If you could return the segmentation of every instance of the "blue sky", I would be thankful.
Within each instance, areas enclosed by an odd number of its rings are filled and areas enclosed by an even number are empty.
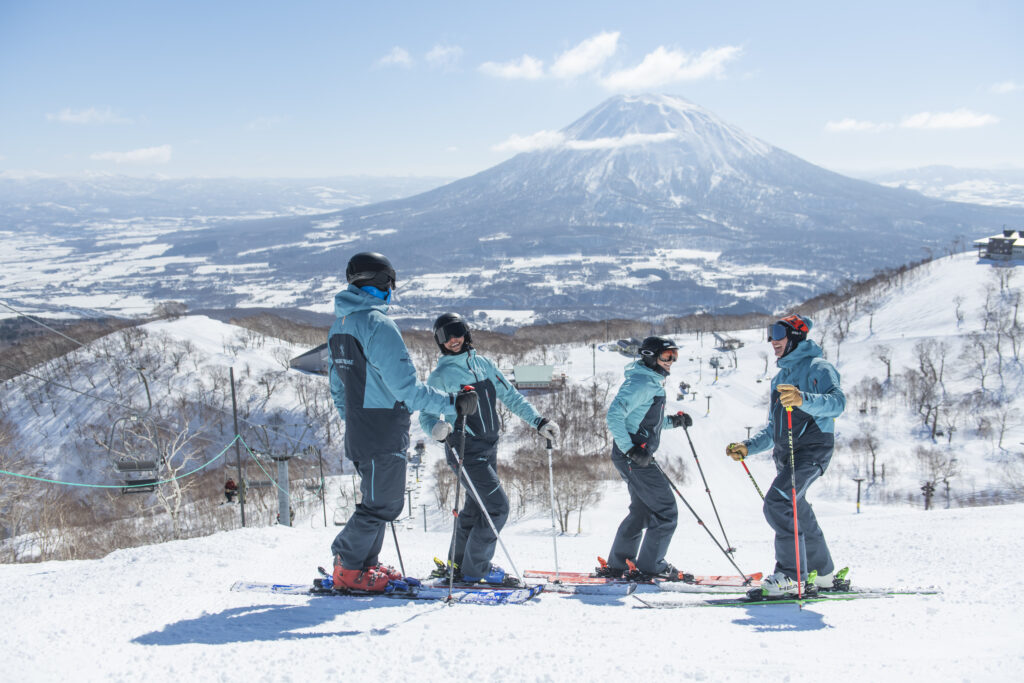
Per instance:
[[[356,175],[468,176],[511,157],[530,136],[564,127],[608,97],[623,92],[660,92],[683,96],[767,142],[830,169],[844,171],[886,170],[936,164],[983,168],[1024,167],[1024,49],[1019,44],[1024,15],[1022,2],[619,2],[222,2],[63,2],[0,0],[0,175],[39,173],[58,175],[107,172],[131,175],[309,177]]]

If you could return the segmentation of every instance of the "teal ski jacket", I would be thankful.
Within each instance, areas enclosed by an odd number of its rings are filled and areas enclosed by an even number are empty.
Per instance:
[[[776,462],[784,466],[788,461],[788,429],[786,412],[779,399],[778,384],[795,385],[801,392],[803,403],[792,411],[794,449],[798,454],[803,449],[812,449],[819,446],[833,447],[835,419],[845,410],[845,396],[841,389],[839,374],[833,365],[823,358],[823,351],[816,342],[808,339],[800,342],[792,352],[777,361],[779,371],[772,380],[768,424],[744,443],[751,454],[773,448]]]
[[[496,408],[496,401],[499,400],[516,415],[532,426],[537,427],[543,418],[532,405],[506,378],[491,360],[478,354],[475,349],[454,355],[442,355],[427,380],[427,385],[441,391],[457,393],[463,386],[472,385],[480,398],[477,413],[468,417],[466,424],[467,452],[475,452],[473,441],[483,441],[480,446],[485,447],[496,443],[500,435],[501,424]],[[422,410],[419,417],[421,427],[429,435],[434,426],[443,416],[446,421],[454,425],[456,416],[453,406],[447,406],[442,410],[434,411]]]
[[[616,446],[624,455],[635,445],[647,443],[647,452],[653,454],[660,443],[661,429],[672,428],[671,420],[664,416],[666,397],[664,386],[667,377],[649,368],[640,361],[635,361],[624,367],[625,380],[620,387],[607,412],[606,421]]]
[[[351,285],[335,296],[335,321],[328,335],[330,385],[332,397],[339,415],[346,423],[345,444],[347,457],[352,460],[383,454],[404,454],[408,447],[411,413],[416,410],[441,411],[450,406],[454,411],[454,394],[446,393],[420,382],[398,327],[386,314],[388,306],[385,302]]]

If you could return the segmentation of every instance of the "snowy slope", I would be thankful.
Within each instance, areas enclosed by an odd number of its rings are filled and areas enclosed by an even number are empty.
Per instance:
[[[529,605],[496,608],[423,604],[389,604],[228,592],[235,579],[304,583],[313,578],[317,564],[326,564],[336,527],[325,528],[319,513],[299,518],[295,527],[247,528],[203,538],[119,551],[99,560],[0,567],[0,635],[5,645],[5,672],[13,680],[350,680],[651,680],[655,679],[835,681],[854,680],[1014,681],[1024,660],[1019,635],[1024,598],[1006,584],[1023,560],[1024,505],[942,509],[923,512],[918,493],[913,504],[884,504],[883,490],[916,492],[920,476],[908,455],[917,445],[932,445],[898,397],[888,396],[877,413],[861,414],[851,406],[836,424],[841,445],[867,427],[885,437],[884,458],[891,464],[889,481],[866,494],[861,514],[855,514],[854,457],[841,446],[829,471],[810,495],[837,562],[853,566],[853,581],[863,587],[935,587],[942,595],[840,603],[729,609],[644,610],[634,599],[602,599],[545,594]],[[669,381],[669,410],[687,409],[696,419],[690,431],[739,565],[747,573],[772,567],[772,537],[760,514],[760,501],[741,466],[722,456],[724,445],[764,423],[767,387],[760,354],[768,350],[761,329],[733,334],[747,344],[737,353],[737,364],[714,376],[710,336],[678,335],[682,358]],[[922,339],[945,339],[955,345],[983,325],[979,316],[994,269],[967,254],[935,262],[881,293],[871,323],[862,310],[840,350],[838,365],[846,389],[885,370],[874,357],[874,345],[891,344],[898,372],[913,364],[914,345]],[[606,551],[628,500],[623,484],[611,480],[599,505],[583,514],[582,533],[558,537],[558,556],[563,569],[588,569]],[[1000,484],[999,462],[1015,455],[1024,430],[1014,426],[1001,449],[965,424],[946,448],[960,452],[965,474],[953,479],[954,495]],[[398,525],[406,571],[422,576],[447,548],[450,519],[434,508],[426,524],[418,517]],[[668,560],[693,572],[730,573],[734,570],[683,505]],[[543,509],[509,524],[503,536],[518,569],[554,567],[550,522]],[[619,377],[626,358],[608,351],[574,347],[564,368],[574,381],[587,382],[594,371]],[[681,491],[714,534],[720,533],[698,475],[690,467]],[[683,432],[666,432],[659,455],[693,461]],[[950,394],[970,391],[972,382],[951,359],[946,384]],[[763,455],[747,461],[762,488],[772,479],[773,467]],[[186,318],[189,335],[216,353],[217,337]],[[671,390],[684,379],[699,393],[680,402]],[[825,316],[811,333],[816,340],[836,323]],[[963,295],[964,321],[958,325],[951,300]],[[1006,372],[1007,383],[1019,381],[1019,364]],[[1019,386],[1006,388],[1020,413]],[[398,564],[390,539],[382,558]],[[826,350],[835,358],[835,343],[826,338]],[[500,550],[494,561],[510,566]]]

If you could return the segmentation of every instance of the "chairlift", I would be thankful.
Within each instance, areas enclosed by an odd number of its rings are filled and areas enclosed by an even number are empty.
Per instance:
[[[142,479],[130,479],[125,481],[124,485],[121,489],[121,494],[144,493],[148,493],[156,491],[156,485],[159,480],[155,478],[146,478]]]
[[[147,415],[152,409],[152,400],[147,381],[142,371],[145,368],[136,368],[146,390],[147,408],[143,413],[132,413],[114,420],[111,425],[106,444],[108,459],[118,474],[137,475],[137,478],[128,477],[123,481],[122,494],[135,493],[147,493],[155,491],[158,480],[156,476],[158,467],[157,461],[138,457],[129,437],[132,425],[148,421],[151,430],[155,432],[155,425]]]

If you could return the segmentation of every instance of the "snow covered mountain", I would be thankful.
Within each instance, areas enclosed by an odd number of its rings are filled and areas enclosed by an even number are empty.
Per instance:
[[[1024,169],[1010,170],[968,169],[945,166],[929,166],[921,168],[894,171],[864,176],[867,180],[891,187],[900,187],[920,192],[928,196],[946,200],[1007,207],[1024,207]]]
[[[244,306],[303,308],[330,314],[332,294],[345,284],[340,276],[351,253],[370,249],[388,254],[399,270],[399,303],[423,322],[453,307],[482,324],[499,327],[525,321],[657,317],[698,311],[739,312],[773,310],[833,288],[843,281],[916,260],[959,239],[961,246],[1002,226],[1024,223],[1024,209],[980,206],[936,200],[906,189],[884,187],[827,171],[744,133],[698,105],[671,95],[613,96],[560,131],[535,135],[523,142],[535,147],[480,173],[415,196],[313,216],[296,215],[245,221],[105,222],[63,231],[59,244],[13,233],[13,257],[0,282],[20,302],[38,301],[45,286],[122,304],[178,298],[194,309]],[[60,268],[54,271],[50,260],[54,248],[60,248]]]

